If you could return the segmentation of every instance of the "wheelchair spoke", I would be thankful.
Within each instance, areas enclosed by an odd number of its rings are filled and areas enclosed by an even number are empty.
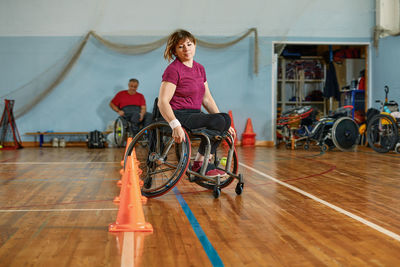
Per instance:
[[[168,168],[166,169],[158,170],[151,172],[149,172],[149,175],[153,175],[166,172],[174,170],[176,170],[176,168]]]

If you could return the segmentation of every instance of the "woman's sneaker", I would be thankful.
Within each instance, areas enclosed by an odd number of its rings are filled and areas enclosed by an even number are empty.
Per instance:
[[[208,163],[207,169],[205,175],[211,177],[224,176],[228,175],[223,171],[216,168],[215,165],[210,163],[209,165]],[[203,161],[194,161],[192,168],[192,171],[197,172],[199,172],[201,167],[203,163]]]

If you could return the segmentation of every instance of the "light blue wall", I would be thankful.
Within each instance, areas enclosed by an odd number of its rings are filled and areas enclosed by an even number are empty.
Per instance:
[[[27,114],[17,120],[18,127],[21,133],[40,131],[90,131],[95,129],[104,130],[109,122],[116,118],[116,113],[109,108],[108,104],[114,94],[121,90],[126,89],[128,79],[134,77],[140,80],[139,90],[147,98],[149,112],[153,105],[153,100],[157,96],[162,74],[168,63],[162,58],[163,48],[141,55],[123,55],[110,50],[91,38],[82,53],[81,57],[63,82],[48,96]],[[254,75],[253,70],[253,64],[254,38],[248,38],[233,46],[223,49],[209,49],[198,46],[196,56],[196,60],[205,66],[210,87],[213,95],[221,111],[227,112],[232,109],[235,125],[240,135],[243,132],[247,118],[251,118],[258,140],[272,140],[272,125],[273,119],[271,114],[273,102],[271,98],[272,42],[280,39],[276,37],[261,37],[259,41],[260,52],[259,75]],[[0,52],[5,60],[13,67],[7,68],[3,80],[5,84],[13,84],[22,85],[21,80],[28,81],[53,64],[80,40],[76,37],[1,37]],[[287,41],[301,42],[305,41],[320,42],[364,42],[368,40],[364,38],[288,38]],[[127,42],[129,38],[112,38]],[[24,136],[23,140],[30,141],[30,137]],[[136,40],[149,39],[137,37]],[[20,74],[26,75],[20,80]]]
[[[146,97],[149,111],[151,111],[154,99],[158,94],[162,74],[168,63],[162,57],[163,47],[154,51],[146,54],[132,56],[119,54],[106,48],[91,37],[78,61],[63,82],[31,111],[17,120],[18,127],[21,133],[38,131],[90,131],[96,129],[104,130],[109,122],[116,118],[116,113],[109,108],[108,104],[112,97],[120,90],[126,89],[128,79],[134,77],[140,80],[139,90]],[[271,122],[265,119],[271,108],[270,96],[271,92],[270,84],[271,58],[271,44],[260,46],[261,59],[259,76],[253,73],[253,56],[254,38],[247,38],[236,45],[228,48],[219,50],[209,49],[198,46],[196,56],[196,60],[205,66],[208,80],[212,93],[221,111],[227,112],[232,109],[236,127],[240,133],[244,128],[245,120],[249,117],[253,119],[253,125],[262,140],[270,140],[271,136],[267,129]],[[23,84],[20,80],[26,81],[35,78],[44,69],[51,65],[74,45],[80,39],[75,37],[0,37],[0,52],[3,59],[14,67],[8,68],[4,74],[4,83],[8,88],[12,84],[19,86]],[[27,53],[28,45],[30,50],[39,52],[30,59]],[[23,79],[19,78],[19,73],[25,73]],[[23,140],[29,140],[27,136]]]
[[[175,29],[183,27],[191,31],[198,37],[220,42],[233,39],[228,37],[256,26],[259,32],[260,68],[259,75],[252,74],[254,38],[250,37],[231,47],[217,50],[197,47],[196,60],[205,66],[213,95],[222,111],[232,110],[236,127],[240,135],[244,129],[247,118],[251,118],[258,140],[272,140],[273,107],[271,82],[272,74],[272,53],[273,41],[350,42],[369,41],[374,23],[374,0],[358,0],[350,1],[307,0],[291,1],[255,0],[234,4],[229,0],[214,1],[206,0],[199,5],[198,1],[187,1],[183,4],[178,0],[171,0],[168,5],[145,2],[136,3],[123,0],[115,0],[118,4],[92,0],[73,0],[56,4],[49,0],[40,0],[43,4],[38,8],[34,4],[27,9],[23,0],[15,1],[8,0],[0,4],[0,96],[18,88],[29,82],[64,57],[91,28],[103,36],[108,36],[111,40],[136,44],[150,42],[166,35]],[[162,74],[167,64],[162,58],[163,48],[141,55],[129,56],[112,52],[91,38],[79,60],[64,81],[49,95],[27,114],[17,120],[20,133],[51,130],[58,131],[88,131],[103,128],[117,116],[108,106],[108,102],[116,92],[126,88],[128,79],[134,77],[141,81],[139,91],[144,94],[151,110],[153,99],[157,96]],[[179,6],[180,11],[171,17],[168,6]],[[390,57],[390,53],[383,50],[378,56],[383,57]],[[23,140],[30,141],[29,137],[23,135]],[[394,49],[395,44],[389,44],[390,49]]]

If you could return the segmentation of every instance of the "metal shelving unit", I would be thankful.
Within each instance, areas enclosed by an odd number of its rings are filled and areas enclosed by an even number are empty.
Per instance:
[[[325,81],[326,73],[326,66],[322,57],[302,57],[298,59],[289,59],[282,57],[279,58],[278,83],[278,100],[277,98],[278,107],[281,107],[281,111],[285,111],[287,107],[294,106],[310,105],[316,107],[323,112],[324,116],[327,113],[326,102],[325,100],[314,101],[306,100],[307,95],[314,91],[319,91],[322,93]]]

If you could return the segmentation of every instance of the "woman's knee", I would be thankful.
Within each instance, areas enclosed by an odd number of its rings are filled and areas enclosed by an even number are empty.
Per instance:
[[[231,120],[230,116],[226,113],[218,113],[219,118],[220,118],[219,122],[219,126],[221,131],[226,131],[230,128],[231,124]]]
[[[219,113],[217,114],[212,114],[208,122],[210,130],[211,129],[219,130],[221,131],[225,130],[226,120],[224,116]]]

